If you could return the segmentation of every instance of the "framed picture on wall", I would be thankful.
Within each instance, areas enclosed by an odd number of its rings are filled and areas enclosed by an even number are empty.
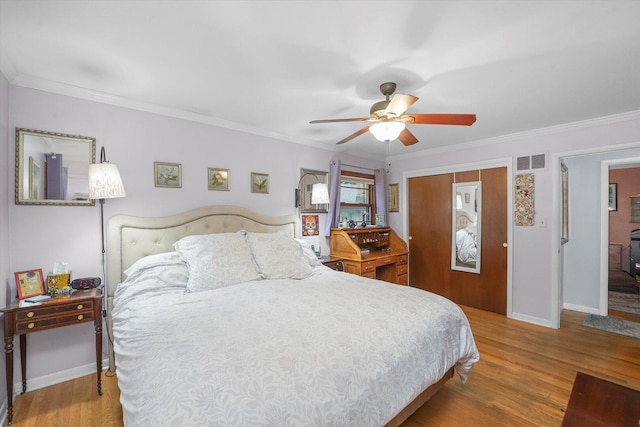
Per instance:
[[[208,168],[208,190],[229,191],[229,169],[212,168]]]
[[[399,212],[399,184],[395,183],[396,184],[388,184],[388,212]]]
[[[251,172],[251,192],[254,193],[269,194],[269,174]]]
[[[608,210],[611,211],[617,211],[617,183],[610,183],[609,186],[608,206]]]
[[[19,299],[22,299],[38,295],[44,295],[46,291],[42,269],[36,269],[32,270],[20,271],[15,273],[15,281]]]
[[[181,164],[160,162],[154,162],[154,182],[156,187],[177,188],[181,188]]]

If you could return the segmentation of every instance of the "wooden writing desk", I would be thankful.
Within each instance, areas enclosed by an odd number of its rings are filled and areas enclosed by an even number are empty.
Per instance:
[[[342,259],[345,272],[404,285],[408,285],[408,246],[390,227],[368,227],[364,228],[345,229],[331,228],[331,256]]]

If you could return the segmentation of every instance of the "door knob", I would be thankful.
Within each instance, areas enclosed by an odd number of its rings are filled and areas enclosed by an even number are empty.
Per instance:
[[[412,236],[409,236],[409,240],[412,240]]]
[[[508,242],[507,244],[506,242],[501,245],[505,248],[509,247],[508,246]]]

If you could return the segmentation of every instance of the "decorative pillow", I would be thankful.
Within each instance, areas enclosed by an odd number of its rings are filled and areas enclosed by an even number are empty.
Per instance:
[[[312,272],[311,266],[303,254],[301,245],[292,237],[287,233],[282,231],[274,233],[247,233],[247,241],[252,254],[261,275],[266,279],[281,279],[285,278],[300,279],[310,276]]]
[[[322,264],[320,260],[317,257],[310,244],[306,241],[302,239],[294,239],[301,245],[303,255],[308,262],[311,267],[317,266]]]
[[[185,264],[183,259],[177,252],[173,251],[172,252],[168,252],[151,255],[142,258],[136,261],[136,262],[123,272],[127,276],[131,276],[139,271],[151,268],[165,266],[171,266],[177,264]]]
[[[187,291],[191,292],[214,289],[229,286],[248,281],[259,280],[261,277],[255,265],[245,237],[244,233],[221,233],[217,234],[187,236],[181,239],[174,244],[175,249],[186,261],[189,271],[189,280],[187,286]]]

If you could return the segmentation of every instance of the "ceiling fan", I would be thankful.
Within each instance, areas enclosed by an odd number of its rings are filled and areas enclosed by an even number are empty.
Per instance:
[[[380,90],[387,99],[372,105],[369,117],[361,118],[314,120],[310,121],[311,124],[322,123],[363,121],[372,123],[336,143],[343,144],[369,131],[380,141],[389,141],[398,139],[406,146],[417,143],[418,139],[407,129],[406,124],[430,124],[471,126],[476,120],[476,114],[405,114],[406,110],[419,99],[415,96],[404,94],[395,94],[390,100],[390,96],[396,91],[396,83],[387,82],[380,85]]]

